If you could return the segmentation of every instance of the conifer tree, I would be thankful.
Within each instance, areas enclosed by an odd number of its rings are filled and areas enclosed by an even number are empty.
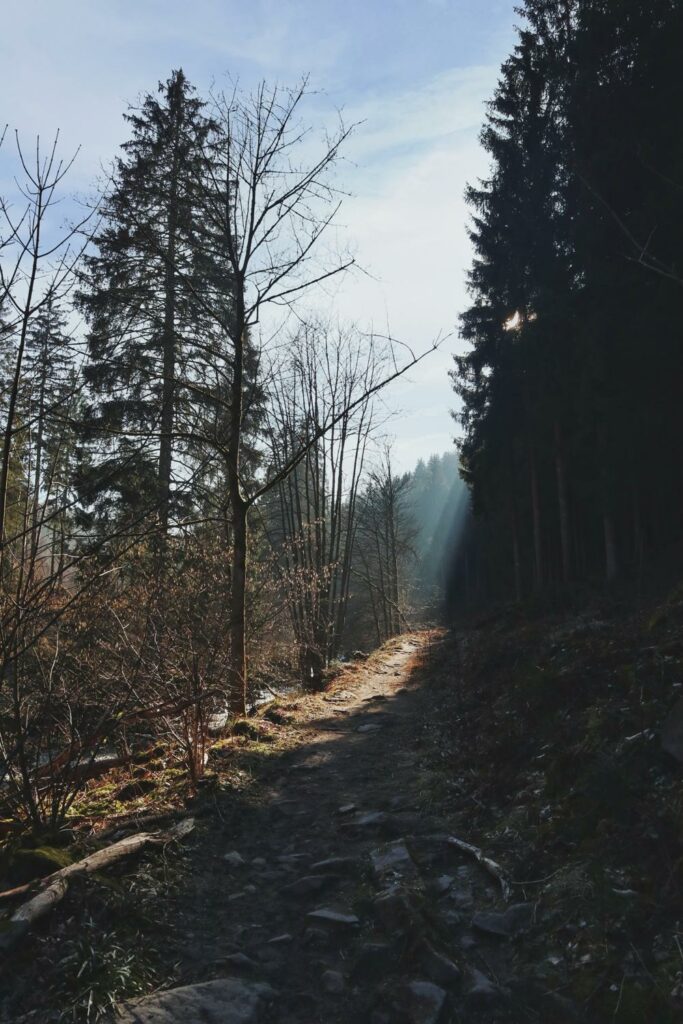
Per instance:
[[[481,139],[493,162],[489,178],[467,192],[474,214],[472,233],[475,256],[469,280],[473,302],[460,321],[471,350],[458,359],[453,383],[462,400],[461,461],[481,521],[471,535],[478,545],[477,570],[491,590],[508,591],[513,578],[518,597],[530,578],[545,586],[597,574],[612,578],[629,566],[642,566],[645,552],[680,542],[680,519],[670,495],[683,493],[681,462],[674,455],[683,424],[680,397],[680,241],[683,218],[683,149],[676,113],[683,99],[676,44],[683,36],[683,8],[670,0],[562,0],[527,0],[519,12],[525,19],[516,48],[504,66]]]
[[[104,199],[102,225],[94,240],[96,251],[88,257],[80,302],[89,322],[88,357],[85,373],[93,398],[88,422],[90,458],[79,483],[97,518],[157,512],[162,532],[186,509],[185,483],[192,470],[175,465],[181,455],[192,462],[189,422],[197,392],[192,390],[193,364],[204,357],[191,350],[203,336],[202,306],[197,300],[197,187],[201,149],[209,128],[202,104],[180,69],[137,107],[124,116],[133,131],[116,165],[110,189]]]

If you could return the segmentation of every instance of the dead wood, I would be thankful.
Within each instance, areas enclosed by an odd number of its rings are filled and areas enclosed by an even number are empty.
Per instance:
[[[510,885],[501,867],[494,861],[485,855],[481,849],[458,838],[449,836],[447,839],[448,844],[470,855],[490,874],[497,880],[501,888],[503,899],[508,900],[510,893]]]
[[[63,868],[41,880],[39,891],[13,914],[6,928],[0,932],[0,950],[6,951],[11,950],[32,927],[38,921],[50,912],[66,896],[71,878],[91,874],[141,850],[148,845],[164,844],[187,835],[193,828],[194,820],[190,818],[182,821],[167,832],[143,833],[127,837],[74,863]]]

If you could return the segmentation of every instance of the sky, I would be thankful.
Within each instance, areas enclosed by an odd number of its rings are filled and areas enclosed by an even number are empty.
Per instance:
[[[514,43],[514,0],[200,0],[10,0],[3,11],[3,32],[0,38],[0,119],[27,141],[37,134],[49,139],[59,127],[64,154],[82,147],[69,181],[74,192],[86,193],[128,135],[122,111],[180,66],[201,93],[232,78],[246,89],[263,79],[288,86],[308,74],[315,93],[315,115],[334,125],[340,109],[346,123],[358,124],[345,150],[339,179],[349,195],[339,216],[339,244],[351,246],[361,271],[348,274],[321,298],[332,317],[353,320],[361,329],[388,332],[420,352],[441,336],[441,348],[388,390],[386,399],[394,414],[387,430],[394,438],[394,460],[401,469],[410,469],[420,457],[451,450],[456,427],[450,414],[456,402],[448,377],[454,353],[463,349],[457,333],[457,317],[467,304],[465,277],[471,254],[467,231],[468,214],[463,198],[465,185],[486,173],[487,162],[477,138],[502,63]]]

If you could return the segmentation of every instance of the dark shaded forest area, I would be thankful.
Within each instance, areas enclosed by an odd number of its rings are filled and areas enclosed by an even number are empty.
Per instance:
[[[470,350],[457,360],[452,380],[463,405],[457,417],[464,431],[460,445],[463,473],[471,488],[476,516],[453,583],[456,602],[468,591],[484,599],[565,591],[572,585],[641,577],[647,570],[681,565],[681,339],[683,200],[683,142],[679,121],[683,84],[679,67],[683,13],[677,2],[549,2],[528,0],[518,44],[504,66],[480,139],[492,162],[489,176],[469,189],[475,259],[469,276],[472,304],[461,316],[461,330]]]

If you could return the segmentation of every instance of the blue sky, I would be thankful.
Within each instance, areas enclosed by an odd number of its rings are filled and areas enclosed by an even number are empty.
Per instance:
[[[494,88],[500,66],[514,42],[514,0],[251,0],[22,0],[14,0],[3,12],[3,33],[0,39],[0,122],[18,128],[26,141],[38,132],[48,138],[60,127],[65,152],[83,146],[71,185],[85,191],[127,135],[121,115],[128,103],[180,65],[201,91],[231,75],[247,87],[263,77],[289,85],[308,72],[317,91],[315,116],[332,119],[340,107],[347,121],[363,121],[348,147],[341,183],[351,192],[340,217],[339,241],[351,245],[368,275],[350,275],[322,299],[332,313],[393,334],[420,349],[437,335],[456,331],[457,316],[467,301],[463,280],[470,256],[463,193],[466,183],[487,171],[477,139],[486,101]],[[408,469],[419,457],[450,449],[454,428],[449,412],[455,402],[446,373],[460,344],[455,334],[408,379],[397,383],[386,397],[397,414],[391,425],[399,464]]]

